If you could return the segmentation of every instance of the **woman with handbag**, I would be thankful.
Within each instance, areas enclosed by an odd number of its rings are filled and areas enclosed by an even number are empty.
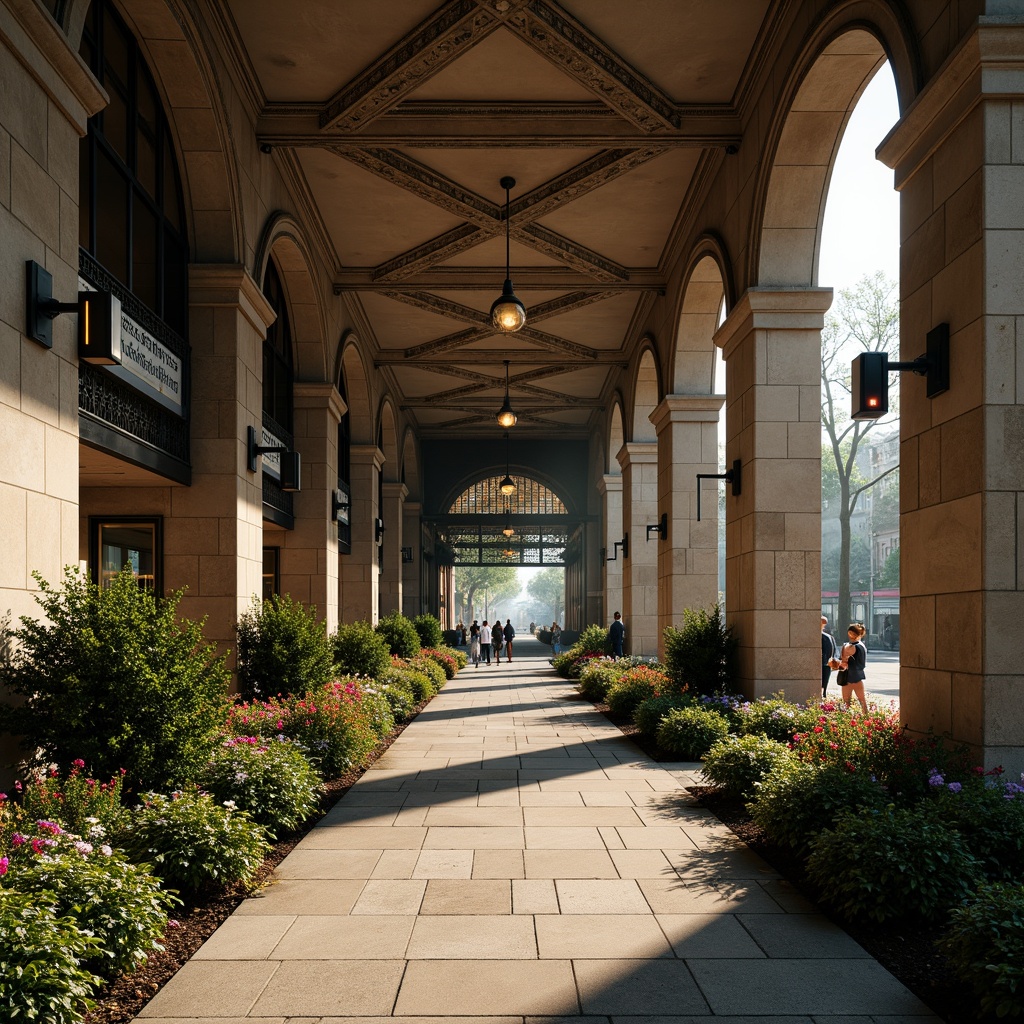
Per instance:
[[[866,630],[862,623],[851,623],[848,629],[848,642],[844,643],[840,657],[833,665],[838,669],[836,682],[840,685],[844,706],[849,709],[852,696],[856,695],[864,713],[868,713],[864,684],[866,677],[866,648],[863,642]]]

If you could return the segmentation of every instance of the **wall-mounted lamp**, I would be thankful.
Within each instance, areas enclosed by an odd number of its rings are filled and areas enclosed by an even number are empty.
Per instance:
[[[247,447],[249,472],[256,473],[260,458],[263,454],[280,453],[280,484],[283,491],[290,492],[297,492],[301,490],[301,457],[299,453],[291,450],[284,446],[262,446],[258,444],[256,428],[250,425],[247,429],[248,443]]]
[[[652,533],[657,533],[660,539],[667,540],[668,536],[668,522],[667,513],[662,513],[660,520],[654,524],[648,524],[646,527],[646,541],[649,541]]]
[[[628,533],[625,533],[622,540],[613,544],[613,556],[606,558],[606,561],[613,561],[617,560],[618,553],[621,548],[623,559],[629,558],[629,540]]]
[[[926,335],[926,354],[912,361],[891,363],[886,352],[865,352],[853,359],[851,387],[852,418],[856,420],[878,419],[889,412],[888,389],[888,374],[893,371],[907,371],[926,377],[926,393],[928,398],[933,398],[949,389],[950,378],[949,361],[949,323],[941,323]]]
[[[403,546],[401,549],[401,558],[403,563],[412,563],[414,559],[413,552],[413,548],[410,546]]]
[[[348,523],[348,515],[351,505],[349,496],[343,491],[339,489],[332,490],[332,501],[331,516],[332,520],[344,523]]]
[[[741,460],[735,459],[732,463],[732,468],[721,474],[697,474],[697,521],[701,521],[701,480],[708,479],[724,480],[731,485],[731,494],[738,497],[741,493]]]
[[[121,301],[109,291],[83,291],[78,293],[77,301],[63,304],[52,297],[52,275],[36,262],[26,261],[26,335],[43,346],[52,349],[52,323],[55,318],[65,313],[78,313],[78,354],[80,360],[98,365],[121,365]]]
[[[379,518],[375,518],[374,523],[374,540],[377,545],[382,545],[384,535],[386,528],[383,519]]]

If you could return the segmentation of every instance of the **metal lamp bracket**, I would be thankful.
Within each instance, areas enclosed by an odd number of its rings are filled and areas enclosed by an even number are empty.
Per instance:
[[[668,536],[668,520],[667,513],[662,513],[660,520],[654,524],[648,524],[646,527],[646,542],[650,540],[652,533],[657,533],[660,539],[667,540]]]
[[[613,561],[617,560],[618,553],[621,548],[623,559],[629,558],[628,533],[625,533],[621,541],[614,542],[613,547],[613,556],[606,558],[606,561]]]
[[[276,453],[282,453],[281,468],[281,484],[282,490],[296,492],[300,490],[300,483],[301,467],[300,454],[291,450],[285,446],[261,446],[258,442],[256,428],[250,425],[247,429],[247,460],[249,472],[253,473],[257,472],[260,458],[263,454]]]
[[[721,474],[697,474],[697,521],[701,521],[701,480],[706,479],[724,480],[731,485],[731,492],[733,496],[740,496],[742,476],[741,469],[741,460],[735,459],[732,463],[732,468]]]

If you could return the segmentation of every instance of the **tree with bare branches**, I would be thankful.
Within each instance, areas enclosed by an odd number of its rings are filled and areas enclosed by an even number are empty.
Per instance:
[[[870,479],[859,476],[856,460],[859,448],[868,433],[880,426],[891,427],[898,418],[898,402],[893,388],[890,415],[877,420],[853,420],[850,415],[851,365],[853,357],[863,351],[882,351],[895,354],[898,348],[899,315],[895,283],[880,271],[863,277],[852,289],[843,289],[822,331],[821,368],[822,387],[821,414],[827,441],[823,447],[823,485],[835,492],[840,530],[837,625],[841,626],[850,621],[851,604],[850,591],[851,518],[860,495],[894,470],[888,470]],[[831,463],[826,458],[826,450],[831,452]]]

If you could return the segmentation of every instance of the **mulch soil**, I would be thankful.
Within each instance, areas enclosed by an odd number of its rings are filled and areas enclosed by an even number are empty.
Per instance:
[[[320,815],[307,821],[302,830],[276,844],[252,883],[188,901],[177,913],[177,926],[167,931],[163,951],[153,953],[143,965],[106,986],[98,996],[95,1008],[86,1016],[87,1024],[127,1024],[251,893],[270,878],[275,868],[307,833],[365,772],[364,766],[326,784]],[[977,1024],[976,1004],[967,991],[953,980],[944,958],[934,948],[940,929],[905,924],[856,926],[838,922],[873,957],[949,1024]],[[802,862],[787,851],[768,842],[762,830],[749,818],[742,801],[725,797],[710,787],[697,787],[690,791],[743,841],[808,898],[819,904],[820,895],[806,879]],[[654,760],[670,760],[651,739],[640,734],[628,717],[614,714],[605,704],[594,705]],[[375,750],[371,762],[376,761],[426,704],[422,706]]]

